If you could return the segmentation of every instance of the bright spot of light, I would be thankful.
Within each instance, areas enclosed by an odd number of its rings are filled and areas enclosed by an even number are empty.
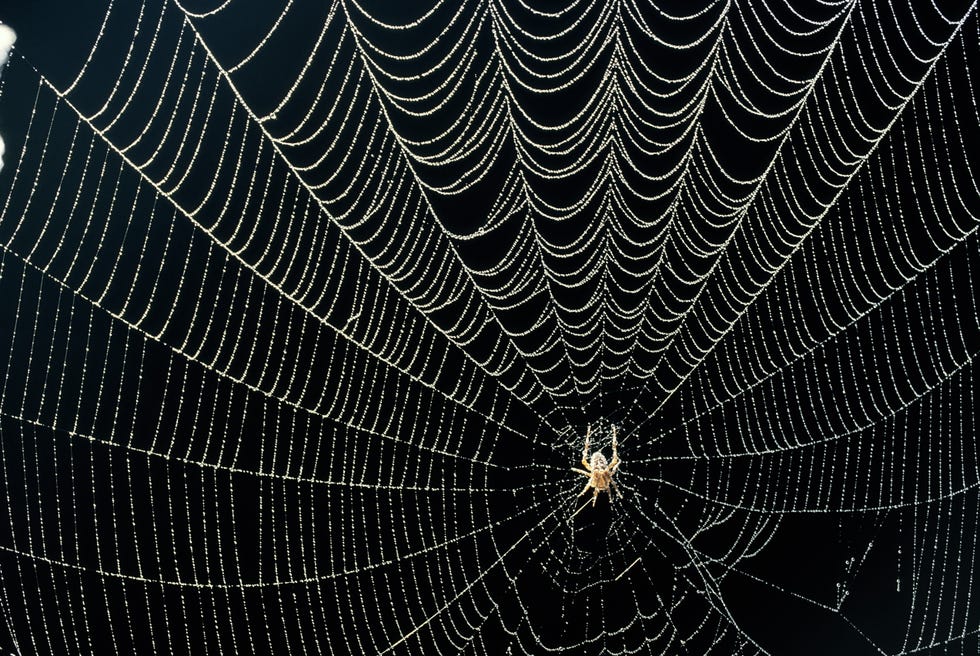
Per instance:
[[[16,40],[16,34],[12,28],[4,24],[0,23],[0,73],[2,73],[2,67],[6,64],[9,53]],[[0,170],[2,170],[3,164],[3,156],[5,152],[5,146],[1,135],[0,137]]]

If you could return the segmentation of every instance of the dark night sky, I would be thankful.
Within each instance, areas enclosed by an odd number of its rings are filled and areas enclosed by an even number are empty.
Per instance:
[[[16,29],[19,41],[0,79],[0,130],[7,148],[0,177],[0,485],[7,501],[0,522],[0,654],[348,654],[975,654],[980,652],[980,605],[977,598],[980,482],[975,383],[980,346],[980,189],[978,185],[980,30],[975,2],[519,2],[515,0],[421,3],[218,0],[77,2],[0,3],[0,20]],[[618,495],[601,493],[594,507],[579,468],[586,434],[608,459],[618,437]]]

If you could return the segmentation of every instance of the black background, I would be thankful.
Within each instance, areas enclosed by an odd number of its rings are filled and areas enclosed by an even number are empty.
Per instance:
[[[379,311],[379,326],[361,325],[357,308],[398,295],[364,262],[416,236],[392,217],[413,215],[419,191],[400,193],[393,179],[366,182],[346,162],[382,162],[398,145],[328,120],[324,135],[286,154],[295,165],[315,161],[324,143],[352,144],[350,156],[332,156],[304,174],[309,181],[339,169],[341,182],[384,190],[381,214],[363,223],[371,197],[325,203],[340,226],[289,234],[275,207],[314,202],[269,152],[254,159],[258,179],[269,176],[268,202],[261,205],[221,158],[222,147],[251,156],[264,138],[200,48],[175,5],[115,4],[95,56],[65,98],[103,25],[104,6],[37,1],[2,8],[0,18],[18,31],[17,51],[3,76],[0,127],[8,149],[0,179],[3,254],[1,345],[9,345],[0,425],[7,516],[0,526],[3,624],[0,649],[25,653],[289,653],[424,653],[563,653],[790,654],[977,653],[978,612],[974,589],[978,510],[972,357],[980,345],[974,270],[978,254],[975,236],[943,238],[939,226],[976,227],[980,205],[970,166],[977,141],[975,5],[948,3],[947,16],[968,16],[933,77],[894,125],[869,85],[815,94],[821,115],[844,131],[854,106],[873,107],[861,117],[890,134],[839,196],[806,160],[825,139],[801,129],[788,140],[771,189],[811,188],[817,199],[769,197],[725,251],[737,281],[762,278],[751,244],[794,208],[831,207],[759,303],[690,377],[658,367],[656,381],[682,384],[673,395],[627,371],[589,393],[522,404],[523,378],[511,399],[445,338],[420,324],[448,325],[471,310],[461,303],[423,317],[415,309]],[[323,348],[335,332],[305,321],[296,300],[278,298],[280,315],[255,318],[259,292],[243,283],[269,244],[282,253],[352,253],[320,259],[311,284],[325,299],[304,309],[357,337],[410,331],[406,348],[443,358],[441,365],[412,360],[407,378],[362,352]],[[292,11],[257,59],[230,75],[246,104],[261,117],[287,93],[331,8],[308,1]],[[462,194],[424,194],[444,232],[467,232],[481,225],[515,167],[515,144],[506,139],[479,182]],[[258,2],[192,21],[220,64],[229,68],[254,47],[282,7]],[[611,424],[620,426],[623,497],[576,512],[581,480],[569,477],[590,423],[608,456]],[[765,168],[771,149],[738,138],[727,121],[732,108],[712,95],[697,125],[722,166],[750,177]],[[216,100],[207,119],[183,100],[170,133],[157,121],[124,163],[112,148],[134,139],[148,123],[172,61]],[[716,466],[690,457],[699,448],[738,451],[793,443],[775,426],[818,435],[858,434],[787,466],[753,457]],[[881,35],[845,32],[842,48],[854,62],[901,51],[886,40],[921,28],[945,42],[953,29],[898,4],[881,13],[902,29]],[[316,60],[292,103],[263,125],[282,135],[313,105],[319,85],[371,120],[370,105]],[[550,95],[515,91],[517,104],[555,123],[569,118],[612,63],[605,49],[584,77]],[[424,255],[481,268],[524,237],[518,221],[486,234]],[[303,409],[352,391],[358,402],[338,416],[368,425],[397,417],[404,442],[372,438]],[[352,23],[374,42],[409,52],[437,37],[439,19],[399,34],[378,28],[356,13]],[[748,358],[824,341],[829,343],[756,388]],[[384,104],[401,139],[425,140],[465,109],[457,98],[432,118],[411,118]],[[873,315],[829,340],[828,317],[843,321],[873,276],[907,290],[857,309]],[[569,243],[606,210],[599,199],[564,223],[532,217],[534,228],[554,243]],[[573,177],[537,184],[552,204],[571,203],[603,170],[598,158]],[[599,289],[620,302],[633,298],[613,279],[584,279],[555,298],[573,307]],[[635,53],[664,75],[681,74],[700,62],[646,45]],[[418,165],[414,173],[431,186],[453,184],[473,165],[473,157],[451,165]],[[201,149],[134,169],[159,143],[170,149],[185,125]],[[248,361],[249,349],[312,380],[303,393]],[[499,313],[510,329],[533,326],[549,306],[543,301]],[[363,3],[385,22],[402,23],[423,13],[409,3]],[[462,350],[475,359],[495,358],[500,329],[484,330]],[[820,57],[801,62],[773,53],[768,62],[802,79],[818,74]],[[362,565],[445,540],[452,544],[404,565]],[[124,59],[145,57],[158,19],[160,45],[139,83]],[[935,395],[906,411],[901,387],[937,387]],[[719,10],[711,7],[702,20],[677,25],[673,40],[702,32]],[[98,112],[117,79],[134,101]],[[259,585],[311,571],[326,575],[318,584]],[[447,401],[461,382],[474,384],[468,412]],[[467,45],[481,62],[495,47],[483,29]],[[907,367],[932,357],[953,363],[940,376]],[[685,216],[708,237],[728,237],[698,223],[699,204],[688,197]],[[264,274],[288,289],[300,276],[259,264]],[[922,274],[897,261],[909,252],[937,266]],[[352,486],[372,476],[396,489],[377,494]],[[731,119],[742,128],[766,131],[766,122],[746,114]],[[856,408],[880,406],[899,416],[861,419]],[[736,402],[713,409],[719,390],[734,387]],[[636,203],[633,211],[652,220],[664,205]],[[218,188],[191,221],[182,212],[207,196],[213,182]],[[147,308],[137,330],[131,328],[130,301]],[[921,77],[927,65],[899,60],[896,68]],[[274,328],[285,324],[311,339],[296,343]],[[229,379],[202,365],[212,357],[228,366]],[[568,374],[558,368],[541,379],[560,388]],[[166,176],[170,165],[190,174],[175,187]],[[623,150],[651,173],[663,164]],[[613,372],[620,357],[603,349],[598,358]],[[220,339],[242,333],[245,347],[230,349]],[[853,501],[868,490],[891,504]],[[437,498],[413,490],[419,485],[448,491]],[[389,70],[408,74],[414,65],[388,61]],[[690,344],[704,344],[699,324],[690,329]],[[359,62],[351,40],[338,56]],[[868,22],[877,15],[866,2],[856,11]],[[786,248],[769,245],[762,252],[787,258]],[[406,94],[425,83],[391,83]],[[333,26],[324,42],[345,43]],[[92,142],[91,164],[77,155]],[[724,266],[709,279],[724,287]],[[589,250],[572,261],[591,267]],[[475,67],[463,83],[480,86]],[[943,205],[957,191],[962,207]],[[733,26],[732,43],[749,43]],[[238,225],[257,231],[245,241]]]

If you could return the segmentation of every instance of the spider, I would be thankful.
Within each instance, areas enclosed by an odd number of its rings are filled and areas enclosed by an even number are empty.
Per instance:
[[[611,495],[610,484],[619,497],[623,497],[613,477],[621,461],[617,451],[616,427],[613,427],[613,436],[612,445],[613,457],[611,462],[607,462],[605,456],[599,451],[592,453],[590,459],[589,450],[591,431],[591,426],[588,426],[581,462],[586,469],[570,468],[574,471],[589,477],[589,480],[582,491],[578,496],[584,495],[591,488],[595,488],[591,505],[595,506],[599,492],[604,491]]]

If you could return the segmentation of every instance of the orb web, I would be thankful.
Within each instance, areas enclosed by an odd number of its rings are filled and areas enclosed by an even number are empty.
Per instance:
[[[975,3],[784,2],[668,3],[583,1],[556,8],[506,0],[425,3],[108,1],[87,8],[48,1],[46,11],[6,9],[19,38],[0,80],[0,119],[7,150],[0,178],[0,362],[0,483],[7,501],[0,527],[0,648],[17,653],[590,654],[976,653],[980,628],[975,591],[980,483],[974,384],[980,343],[976,80],[980,37]],[[609,456],[613,427],[618,431],[621,495],[579,496],[584,436]]]

